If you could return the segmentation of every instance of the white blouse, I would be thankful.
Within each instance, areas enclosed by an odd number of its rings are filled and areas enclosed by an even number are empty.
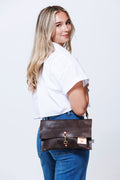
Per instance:
[[[88,82],[89,80],[86,74],[82,68],[79,61],[69,53],[70,52],[58,44],[57,43],[53,43],[55,48],[55,51],[45,60],[42,73],[40,75],[38,83],[37,88],[33,95],[33,119],[38,119],[36,118],[42,119],[42,117],[46,117],[51,116],[58,115],[62,114],[71,110],[71,108],[67,93],[74,85],[80,81],[82,81],[84,87]]]

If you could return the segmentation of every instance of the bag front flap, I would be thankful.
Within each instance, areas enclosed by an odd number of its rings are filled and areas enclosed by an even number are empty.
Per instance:
[[[89,138],[91,137],[92,119],[85,119],[81,120],[77,119],[67,120],[67,119],[65,120],[61,119],[59,120],[42,120],[40,126],[40,138],[42,139],[59,138],[64,137],[64,132],[66,132],[67,137],[84,137]]]

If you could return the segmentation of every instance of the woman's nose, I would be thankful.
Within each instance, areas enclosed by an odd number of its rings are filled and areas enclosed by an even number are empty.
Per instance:
[[[68,31],[68,28],[66,24],[64,26],[63,24],[63,29],[64,31]]]

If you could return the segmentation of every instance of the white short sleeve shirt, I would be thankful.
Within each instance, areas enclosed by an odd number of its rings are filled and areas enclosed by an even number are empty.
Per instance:
[[[33,118],[36,119],[42,119],[42,117],[46,117],[51,116],[62,114],[66,112],[71,110],[71,108],[67,93],[74,85],[80,81],[82,81],[84,87],[88,82],[89,80],[86,74],[82,68],[79,61],[74,57],[64,48],[58,44],[57,43],[53,43],[55,48],[55,50],[44,62],[42,73],[40,75],[38,83],[37,88],[33,95]]]

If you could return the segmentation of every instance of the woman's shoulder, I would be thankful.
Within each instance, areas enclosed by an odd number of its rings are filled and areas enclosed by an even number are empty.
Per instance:
[[[66,64],[67,63],[68,64],[72,62],[72,61],[76,59],[75,58],[71,53],[70,55],[70,52],[63,47],[56,43],[53,43],[55,48],[55,50],[53,54],[53,58],[56,63],[57,61],[58,65],[59,63],[62,64],[60,63]]]

